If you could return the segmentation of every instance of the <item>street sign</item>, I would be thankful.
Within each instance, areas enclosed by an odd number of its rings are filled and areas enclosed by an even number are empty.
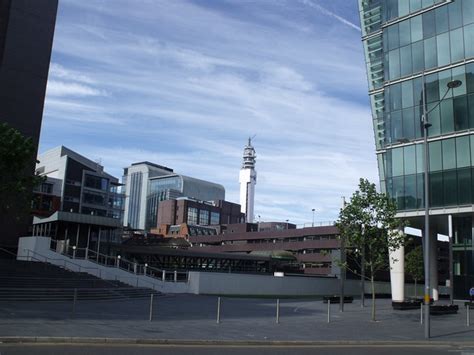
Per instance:
[[[469,294],[471,297],[471,298],[474,297],[474,287],[472,287],[471,289],[470,287]]]

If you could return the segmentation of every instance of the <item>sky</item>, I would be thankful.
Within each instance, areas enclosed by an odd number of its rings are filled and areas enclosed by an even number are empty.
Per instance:
[[[260,215],[261,221],[289,221],[300,225],[311,224],[314,207],[316,223],[337,220],[342,196],[350,197],[362,176],[377,184],[377,169],[366,76],[356,0],[60,0],[49,75],[40,144],[40,153],[62,144],[102,164],[110,174],[121,178],[124,168],[135,162],[146,160],[173,168],[178,173],[222,184],[226,188],[226,200],[239,203],[239,171],[241,167],[243,149],[249,137],[255,135],[253,142],[257,155],[257,181],[255,201],[255,216]]]

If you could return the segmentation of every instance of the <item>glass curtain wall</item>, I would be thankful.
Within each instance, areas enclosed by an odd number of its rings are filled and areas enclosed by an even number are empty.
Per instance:
[[[462,295],[468,284],[473,283],[474,266],[472,206],[474,201],[474,0],[359,0],[360,17],[365,56],[381,190],[389,194],[396,202],[400,212],[415,216],[415,212],[424,209],[424,161],[423,132],[421,122],[423,107],[423,88],[426,96],[426,108],[431,126],[428,131],[429,151],[429,181],[430,209],[451,209],[454,222],[454,268],[456,293]],[[452,80],[460,80],[463,84],[447,93],[447,85]]]

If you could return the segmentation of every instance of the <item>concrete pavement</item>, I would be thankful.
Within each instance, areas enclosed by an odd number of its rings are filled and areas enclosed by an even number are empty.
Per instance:
[[[331,321],[327,324],[327,305],[320,300],[301,299],[297,300],[281,299],[280,323],[276,325],[276,301],[269,299],[222,298],[221,323],[216,325],[217,296],[174,295],[155,298],[153,321],[149,321],[149,300],[109,301],[81,301],[76,304],[74,317],[71,302],[0,302],[0,338],[24,337],[57,338],[96,338],[103,342],[107,339],[127,339],[133,343],[139,341],[170,340],[253,342],[363,342],[414,342],[423,341],[423,326],[419,324],[420,315],[419,310],[407,311],[393,311],[389,300],[377,300],[378,322],[370,322],[370,300],[365,308],[361,308],[357,300],[352,304],[346,304],[344,313],[339,312],[339,305],[331,305]],[[460,306],[460,314],[432,317],[432,341],[443,342],[474,342],[474,325],[468,328],[465,324],[465,308]]]

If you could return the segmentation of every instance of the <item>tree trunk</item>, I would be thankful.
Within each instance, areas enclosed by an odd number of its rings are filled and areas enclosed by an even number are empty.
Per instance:
[[[372,300],[372,310],[371,315],[372,321],[375,321],[376,319],[375,317],[376,315],[375,311],[376,313],[375,295],[375,289],[374,278],[375,277],[371,276],[371,282]]]
[[[417,279],[414,279],[415,283],[415,300],[417,297]]]

